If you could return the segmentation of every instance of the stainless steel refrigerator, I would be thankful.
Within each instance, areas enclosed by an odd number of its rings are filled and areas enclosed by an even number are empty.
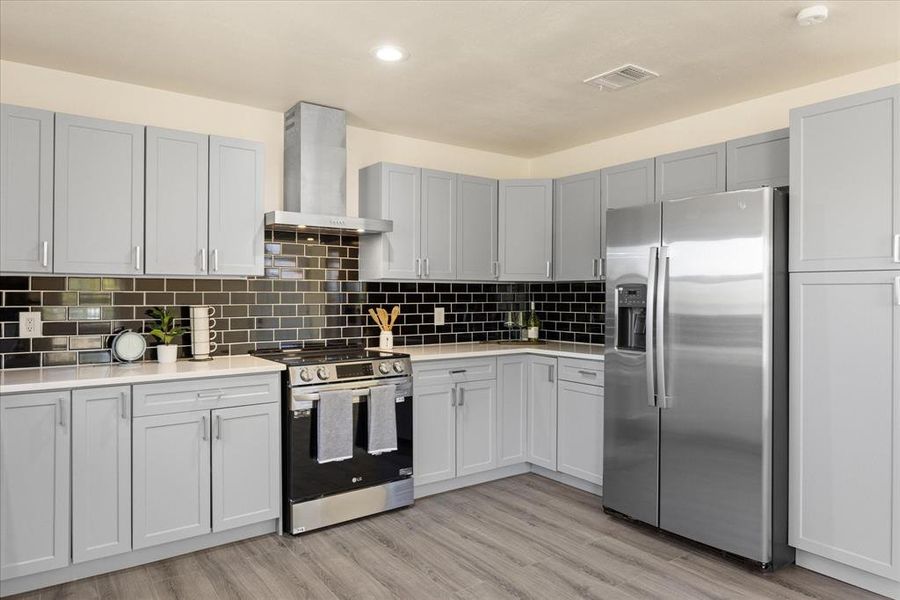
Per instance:
[[[793,552],[787,545],[787,193],[766,187],[608,211],[607,220],[607,299],[605,377],[603,505],[605,509],[773,568],[793,561]]]

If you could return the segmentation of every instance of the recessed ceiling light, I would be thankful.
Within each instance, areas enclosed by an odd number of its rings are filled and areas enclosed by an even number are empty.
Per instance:
[[[796,19],[800,26],[806,26],[819,24],[825,21],[828,17],[829,12],[827,6],[821,5],[814,5],[803,9],[797,14]]]
[[[372,50],[372,54],[378,59],[385,62],[397,62],[405,60],[409,57],[409,53],[404,49],[398,46],[388,45],[384,45],[376,47]]]

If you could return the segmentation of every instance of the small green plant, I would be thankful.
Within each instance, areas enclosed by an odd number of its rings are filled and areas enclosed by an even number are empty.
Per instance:
[[[174,339],[185,333],[186,329],[175,325],[175,319],[173,314],[169,311],[168,307],[155,307],[148,311],[149,315],[156,319],[156,323],[150,331],[150,334],[159,339],[163,345],[170,345]]]

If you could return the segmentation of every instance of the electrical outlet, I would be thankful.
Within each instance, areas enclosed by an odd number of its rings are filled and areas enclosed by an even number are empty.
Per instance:
[[[445,325],[445,307],[435,307],[434,314],[434,325]]]
[[[42,329],[41,312],[19,312],[19,337],[26,338],[40,337],[42,334]]]

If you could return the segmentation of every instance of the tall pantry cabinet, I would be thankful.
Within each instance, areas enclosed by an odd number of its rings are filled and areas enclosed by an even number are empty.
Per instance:
[[[791,188],[790,217],[790,519],[789,542],[798,549],[796,563],[892,597],[900,597],[900,84],[792,110],[790,118]]]

